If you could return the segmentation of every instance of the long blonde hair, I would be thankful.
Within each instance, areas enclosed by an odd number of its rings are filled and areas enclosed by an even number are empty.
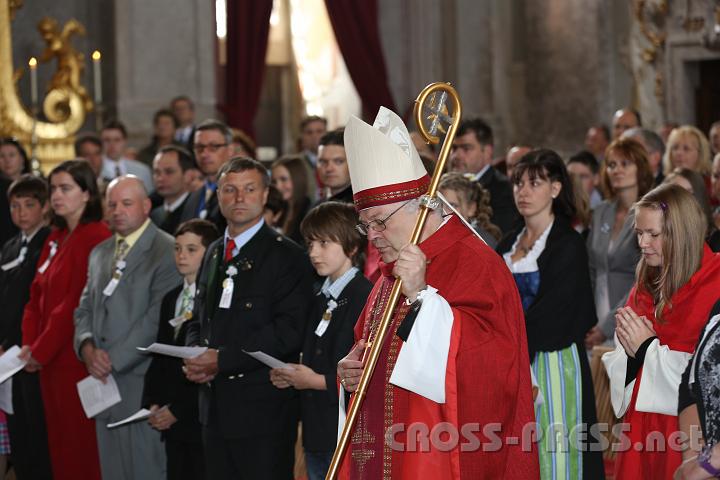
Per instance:
[[[648,265],[642,256],[636,268],[637,291],[644,290],[653,296],[655,307],[655,318],[662,323],[662,312],[666,306],[672,308],[671,298],[701,267],[707,224],[705,217],[693,195],[678,185],[668,184],[655,188],[642,197],[633,207],[637,220],[637,210],[641,208],[662,212],[663,224],[662,266],[656,267]]]

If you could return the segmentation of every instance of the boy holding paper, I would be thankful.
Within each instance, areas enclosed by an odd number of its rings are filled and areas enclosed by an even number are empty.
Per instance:
[[[336,445],[338,412],[338,388],[336,382],[336,365],[350,350],[353,344],[353,328],[363,308],[372,287],[370,283],[363,275],[359,258],[365,250],[365,240],[356,229],[358,218],[353,205],[332,201],[322,204],[311,210],[301,224],[300,229],[308,248],[309,257],[318,275],[326,278],[318,290],[308,320],[300,364],[290,364],[291,369],[273,369],[270,373],[273,384],[278,388],[292,387],[301,391],[301,399],[303,434],[303,444],[309,480],[319,480],[325,478]]]
[[[152,412],[148,424],[162,433],[167,457],[167,479],[172,480],[204,478],[204,462],[199,419],[197,385],[187,380],[182,370],[182,359],[161,355],[155,355],[146,374],[142,405]],[[196,287],[195,281],[207,246],[219,236],[215,225],[206,220],[192,219],[178,226],[175,237],[175,261],[178,271],[183,277],[183,283],[166,294],[161,305],[157,343],[184,346],[187,322],[192,316],[193,303]]]
[[[38,177],[26,173],[13,183],[8,190],[11,219],[20,232],[5,243],[0,254],[0,311],[4,312],[0,317],[0,352],[4,352],[14,345],[21,345],[22,339],[21,328],[23,312],[30,295],[30,286],[34,278],[41,251],[50,230],[45,224],[49,208],[47,183]],[[21,371],[14,375],[12,392],[14,414],[7,417],[10,440],[12,447],[11,459],[18,479],[51,479],[51,470],[47,442],[47,434],[38,374]]]

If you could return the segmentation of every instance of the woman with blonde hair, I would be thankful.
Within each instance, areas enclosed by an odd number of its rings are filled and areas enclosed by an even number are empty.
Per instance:
[[[633,218],[632,205],[653,187],[654,177],[649,164],[646,150],[638,141],[631,138],[622,138],[615,141],[608,146],[600,172],[601,177],[600,184],[606,199],[594,209],[587,245],[598,321],[598,325],[591,329],[585,341],[586,348],[591,349],[595,346],[612,340],[615,327],[614,311],[625,304],[629,292],[634,282],[634,269],[639,259],[640,254],[633,230]]]
[[[494,249],[502,235],[500,229],[489,220],[492,215],[489,192],[482,187],[478,182],[471,181],[462,174],[455,172],[444,174],[441,178],[438,188],[452,206],[466,219],[489,246]]]
[[[610,380],[611,402],[616,415],[628,426],[622,431],[631,446],[642,445],[640,449],[633,448],[617,452],[615,479],[636,478],[671,479],[681,461],[680,448],[673,448],[673,433],[678,431],[678,385],[710,311],[720,295],[720,257],[712,253],[705,243],[706,219],[698,204],[690,193],[678,185],[661,185],[644,196],[634,207],[635,214],[634,229],[642,254],[636,270],[636,280],[625,307],[617,310],[616,349],[602,357]],[[663,438],[665,448],[656,449],[652,439]]]
[[[705,135],[698,129],[689,125],[683,125],[672,130],[668,140],[663,160],[663,168],[665,172],[670,172],[677,168],[687,168],[700,174],[706,179],[706,187],[709,192],[710,186],[709,179],[711,172],[711,156],[709,143]]]

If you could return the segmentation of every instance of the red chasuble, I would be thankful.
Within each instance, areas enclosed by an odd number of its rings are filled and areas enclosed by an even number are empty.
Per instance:
[[[643,290],[636,292],[637,284],[630,293],[628,304],[639,316],[644,316],[652,321],[660,344],[666,346],[671,350],[690,353],[694,351],[700,333],[707,322],[709,314],[713,306],[720,297],[720,256],[711,252],[705,244],[701,267],[691,278],[688,283],[679,289],[671,299],[672,307],[665,307],[661,324],[656,320],[654,312],[654,303],[651,295]],[[616,458],[615,476],[617,480],[646,478],[671,480],[675,471],[682,461],[681,451],[667,447],[671,442],[671,434],[679,431],[678,416],[654,413],[636,411],[636,401],[642,375],[642,368],[633,389],[631,402],[623,420],[630,428],[623,433],[630,442],[626,451],[619,452]],[[658,438],[662,439],[660,444],[655,442]]]
[[[523,312],[514,280],[499,256],[480,240],[454,216],[420,246],[429,261],[425,283],[435,288],[452,308],[453,320],[445,383],[446,401],[441,404],[388,383],[403,342],[395,332],[408,311],[403,295],[394,317],[389,338],[385,342],[344,458],[339,478],[360,479],[539,479],[537,447],[527,439],[523,444],[523,428],[529,433],[535,422],[533,407],[529,364]],[[387,302],[394,279],[391,275],[393,264],[381,264],[383,276],[376,284],[355,328],[355,340],[372,339]]]

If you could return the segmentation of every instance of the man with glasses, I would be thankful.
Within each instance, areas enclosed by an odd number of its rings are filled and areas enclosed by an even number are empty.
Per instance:
[[[183,209],[180,222],[195,218],[207,219],[215,224],[220,232],[225,230],[226,222],[220,210],[216,193],[217,187],[217,176],[220,169],[232,156],[230,145],[232,140],[232,132],[225,124],[217,120],[209,119],[197,126],[194,139],[193,149],[198,166],[205,176],[205,181],[202,188],[190,194]]]
[[[439,208],[429,211],[417,247],[408,243],[415,225],[421,199],[431,183],[402,119],[382,106],[373,127],[352,116],[345,130],[345,142],[356,208],[361,219],[357,227],[380,252],[382,277],[376,284],[355,327],[355,346],[338,365],[338,377],[345,392],[355,392],[362,372],[364,350],[374,342],[395,278],[402,279],[401,295],[393,314],[389,335],[383,340],[380,356],[351,435],[351,441],[341,469],[348,478],[447,478],[449,470],[463,478],[492,478],[515,479],[539,478],[538,453],[529,441],[513,445],[504,438],[522,438],[523,428],[534,423],[530,369],[522,307],[513,278],[501,258],[456,217]]]

